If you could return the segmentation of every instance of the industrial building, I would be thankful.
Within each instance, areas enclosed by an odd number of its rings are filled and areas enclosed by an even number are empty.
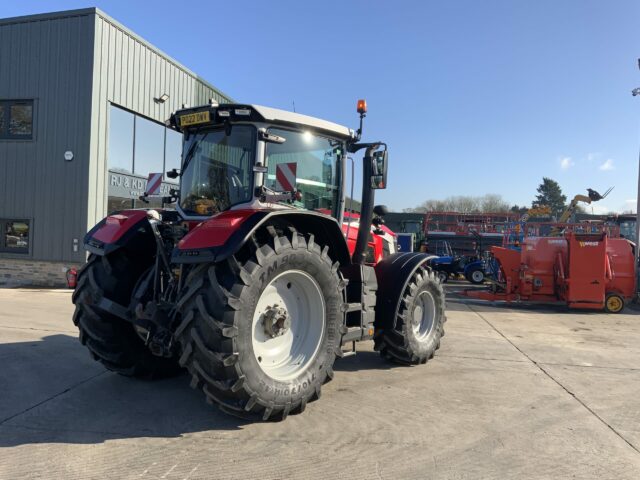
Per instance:
[[[183,106],[203,104],[212,99],[219,103],[231,101],[229,97],[98,9],[77,10],[4,19],[0,22],[0,285],[60,285],[65,283],[65,271],[86,261],[82,241],[86,231],[110,211],[140,205],[138,198],[144,191],[148,173],[166,171],[179,166],[182,143],[180,134],[164,126],[171,112]],[[162,189],[168,190],[171,183],[165,182]]]

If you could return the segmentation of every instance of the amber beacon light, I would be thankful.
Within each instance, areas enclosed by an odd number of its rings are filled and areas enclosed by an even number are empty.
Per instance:
[[[359,99],[357,103],[357,111],[359,114],[363,114],[367,112],[367,104],[365,99]]]

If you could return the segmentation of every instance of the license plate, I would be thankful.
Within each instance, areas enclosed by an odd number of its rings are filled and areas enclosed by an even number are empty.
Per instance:
[[[202,112],[198,112],[190,114],[182,115],[180,118],[180,126],[182,127],[210,122],[210,111],[204,111]]]

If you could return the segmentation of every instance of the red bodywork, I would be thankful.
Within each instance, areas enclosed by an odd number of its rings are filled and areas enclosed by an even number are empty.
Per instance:
[[[109,215],[105,220],[103,224],[92,233],[92,237],[97,240],[106,244],[111,244],[117,242],[123,235],[137,224],[146,218],[147,213],[146,210],[125,210],[113,215]]]
[[[178,244],[178,249],[185,250],[222,246],[242,223],[257,211],[248,209],[226,211],[216,215],[194,226],[190,226],[190,231]],[[346,238],[347,246],[350,254],[353,255],[355,248],[359,225],[359,214],[345,213],[345,218],[342,225],[342,231]],[[377,263],[386,255],[384,245],[386,241],[383,236],[371,232],[371,240],[368,244],[368,248],[372,250],[373,264]],[[393,238],[396,234],[382,224],[379,229]],[[330,210],[319,210],[318,212],[330,216]],[[349,227],[349,219],[351,219],[351,226]]]
[[[553,302],[566,302],[571,308],[604,309],[606,294],[615,293],[626,299],[632,298],[636,291],[636,282],[634,264],[634,254],[632,245],[628,240],[617,238],[608,238],[607,234],[591,235],[569,233],[562,237],[534,237],[525,239],[521,251],[499,247],[492,247],[491,252],[500,265],[500,274],[497,283],[502,287],[497,291],[469,290],[464,293],[468,296],[486,300]]]
[[[178,248],[183,249],[199,249],[224,245],[229,238],[238,228],[243,222],[256,212],[256,210],[248,209],[243,209],[239,210],[231,210],[222,212],[199,224],[195,227],[190,225],[190,232],[178,242]]]
[[[225,245],[233,233],[237,231],[243,223],[259,210],[251,209],[227,210],[200,222],[188,221],[189,232],[177,244],[178,250],[195,250],[221,246]],[[90,237],[101,242],[106,245],[115,244],[128,232],[137,228],[139,223],[146,219],[147,210],[125,210],[109,216],[89,233]],[[377,264],[383,257],[395,252],[395,245],[384,245],[394,243],[395,234],[384,225],[379,225],[384,235],[375,234],[371,232],[368,248],[370,252],[367,262],[371,264]],[[342,225],[343,234],[348,237],[346,241],[348,252],[353,255],[355,247],[359,224],[359,214],[345,214],[345,220]],[[351,218],[351,227],[347,223]],[[268,208],[264,211],[273,211]]]
[[[353,213],[345,213],[342,225],[342,231],[346,238],[348,250],[352,256],[354,254],[358,231],[360,215]],[[368,249],[372,249],[373,253],[374,262],[371,262],[377,264],[385,256],[384,245],[385,240],[382,236],[372,232],[369,238],[373,241],[368,242]],[[384,225],[380,225],[380,230],[394,238],[397,235]],[[351,220],[351,224],[349,224],[349,220]],[[395,251],[395,246],[393,251]]]

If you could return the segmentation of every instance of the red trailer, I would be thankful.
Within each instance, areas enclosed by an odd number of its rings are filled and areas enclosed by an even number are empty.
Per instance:
[[[493,301],[562,302],[573,308],[604,310],[611,313],[618,313],[624,308],[624,304],[636,294],[636,280],[633,244],[624,238],[608,238],[607,233],[591,234],[581,234],[570,232],[563,237],[529,237],[524,240],[521,251],[500,247],[492,247],[491,252],[498,266],[498,275],[487,290],[468,290],[464,292],[466,296]]]

